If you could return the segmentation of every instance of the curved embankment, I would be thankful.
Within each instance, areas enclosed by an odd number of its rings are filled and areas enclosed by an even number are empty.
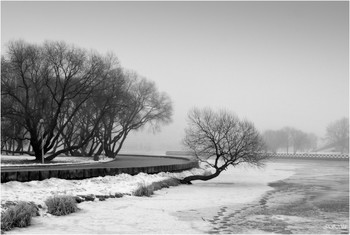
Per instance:
[[[124,154],[118,156],[116,159],[109,162],[97,163],[73,164],[51,165],[17,166],[1,167],[1,183],[12,181],[18,181],[23,182],[35,180],[42,180],[50,178],[73,179],[82,179],[101,176],[111,175],[115,175],[123,173],[134,175],[142,172],[150,174],[153,174],[161,172],[173,172],[187,170],[198,166],[198,162],[192,158],[181,157],[161,156],[139,155],[128,155]]]

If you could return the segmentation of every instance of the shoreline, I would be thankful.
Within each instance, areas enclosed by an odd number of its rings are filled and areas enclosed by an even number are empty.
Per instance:
[[[251,206],[258,202],[265,194],[275,189],[268,184],[273,182],[287,179],[293,176],[297,167],[292,164],[285,165],[284,163],[271,161],[267,163],[266,169],[262,169],[261,170],[255,168],[243,167],[236,175],[241,173],[247,175],[238,180],[232,179],[230,183],[229,177],[232,175],[227,172],[225,178],[220,180],[224,182],[215,182],[215,180],[210,184],[221,184],[225,186],[231,185],[233,190],[238,191],[238,194],[232,197],[228,200],[221,200],[221,202],[217,202],[216,206],[207,207],[182,211],[178,213],[173,214],[182,220],[192,219],[192,226],[197,232],[210,234],[219,232],[226,233],[232,233],[232,231],[227,230],[226,219],[223,220],[223,226],[219,229],[215,229],[215,225],[225,213],[229,213],[230,215],[240,210]],[[256,233],[256,231],[252,231],[252,233]],[[234,171],[237,169],[231,169]],[[257,179],[261,182],[256,181]]]
[[[294,166],[275,163],[268,163],[265,169],[246,168],[244,167],[232,168],[215,179],[207,182],[196,182],[191,185],[182,185],[158,191],[151,197],[136,197],[128,196],[117,199],[109,199],[99,202],[84,202],[78,206],[83,210],[76,213],[62,217],[49,216],[45,217],[34,218],[32,226],[21,229],[17,228],[7,233],[11,234],[22,233],[39,233],[45,234],[49,231],[55,234],[64,233],[97,233],[101,234],[116,233],[208,233],[211,229],[210,219],[220,208],[228,205],[250,203],[256,200],[272,188],[267,183],[286,178],[294,174]]]

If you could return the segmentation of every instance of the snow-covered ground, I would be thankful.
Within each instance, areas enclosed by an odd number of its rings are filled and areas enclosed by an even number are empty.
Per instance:
[[[39,205],[45,206],[44,202],[48,197],[56,195],[87,195],[91,194],[96,195],[115,195],[116,193],[127,194],[131,194],[141,185],[149,185],[156,182],[171,178],[182,178],[189,175],[198,174],[204,174],[205,170],[195,168],[191,170],[178,173],[165,173],[163,172],[151,175],[143,173],[139,173],[137,176],[132,176],[128,174],[123,174],[112,176],[98,177],[80,180],[69,180],[54,178],[47,179],[42,181],[36,181],[24,182],[12,181],[1,184],[1,202],[10,201],[31,201]]]
[[[286,178],[294,174],[295,165],[276,162],[270,162],[262,169],[242,167],[231,168],[216,178],[207,182],[196,182],[192,185],[181,185],[156,191],[154,195],[150,197],[125,196],[121,198],[111,198],[104,201],[84,202],[79,204],[80,211],[66,216],[58,217],[45,214],[34,218],[31,226],[26,228],[15,228],[8,234],[58,234],[62,233],[69,234],[98,234],[143,233],[180,233],[184,234],[195,233],[205,233],[211,224],[207,222],[222,206],[233,205],[240,206],[258,199],[262,194],[271,188],[266,183]],[[2,183],[1,200],[20,200],[33,201],[40,204],[49,196],[57,194],[86,194],[105,195],[117,193],[131,193],[141,183],[147,184],[171,177],[181,178],[193,174],[204,174],[205,170],[197,169],[178,173],[161,173],[153,175],[141,174],[134,176],[125,174],[114,176],[100,177],[82,180],[70,180],[52,179],[22,183],[18,182]]]
[[[30,163],[30,165],[57,165],[68,164],[77,163],[84,164],[95,163],[98,161],[94,161],[92,157],[76,157],[64,156],[60,156],[55,158],[49,163]],[[23,155],[14,156],[12,155],[0,155],[1,157],[1,166],[23,166],[23,162],[25,162],[27,166],[28,165],[28,161],[35,160],[35,156]],[[104,162],[114,160],[106,157],[101,155],[98,162]]]

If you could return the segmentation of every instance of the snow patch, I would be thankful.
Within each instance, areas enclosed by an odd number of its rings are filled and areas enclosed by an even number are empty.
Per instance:
[[[62,155],[55,158],[49,163],[38,163],[32,162],[34,163],[28,163],[28,161],[32,161],[36,158],[34,156],[24,155],[20,155],[16,156],[12,155],[0,155],[1,159],[1,166],[31,166],[38,165],[43,166],[62,165],[75,163],[84,164],[89,164],[99,162],[108,162],[114,160],[114,159],[109,158],[102,155],[100,156],[98,161],[94,161],[92,157],[76,157],[66,156]]]

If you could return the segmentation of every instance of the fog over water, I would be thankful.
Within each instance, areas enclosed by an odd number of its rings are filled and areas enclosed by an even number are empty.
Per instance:
[[[349,116],[349,2],[266,2],[259,2],[1,2],[1,31],[2,51],[9,40],[21,38],[29,42],[41,43],[45,40],[61,40],[104,53],[112,50],[117,55],[123,67],[132,69],[151,80],[155,81],[159,89],[169,94],[173,101],[174,111],[172,124],[162,128],[161,132],[154,134],[147,130],[131,135],[126,144],[127,149],[150,151],[162,151],[182,148],[180,142],[186,126],[186,116],[189,109],[195,106],[202,107],[224,108],[235,112],[238,116],[253,121],[259,130],[274,129],[290,126],[324,137],[327,124],[341,118]]]

